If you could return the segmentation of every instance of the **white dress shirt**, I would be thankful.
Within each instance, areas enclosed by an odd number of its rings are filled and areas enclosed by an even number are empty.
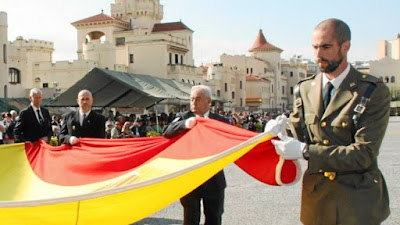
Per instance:
[[[336,91],[339,87],[343,81],[347,76],[349,74],[350,68],[350,64],[348,64],[346,68],[339,76],[334,79],[330,80],[329,80],[324,72],[322,75],[322,92],[323,94],[326,87],[326,84],[330,81],[333,86],[333,88],[330,94],[331,94],[331,100]]]
[[[80,125],[82,126],[83,125],[84,115],[85,113],[86,117],[87,118],[91,111],[90,109],[88,112],[84,113],[80,110],[79,111],[79,117]]]

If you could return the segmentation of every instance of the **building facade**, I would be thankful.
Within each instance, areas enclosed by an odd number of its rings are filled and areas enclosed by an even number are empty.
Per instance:
[[[111,15],[106,15],[103,11],[99,14],[73,22],[72,25],[77,29],[77,60],[52,62],[52,56],[54,49],[54,42],[17,37],[12,43],[7,41],[7,16],[5,12],[0,13],[0,43],[3,49],[0,71],[5,79],[0,81],[0,86],[4,89],[0,93],[7,97],[26,97],[29,90],[34,87],[43,89],[44,97],[53,97],[69,88],[95,67],[137,74],[144,74],[186,82],[193,85],[202,84],[210,86],[215,95],[228,101],[220,108],[226,110],[246,110],[283,111],[291,108],[292,100],[292,87],[306,73],[300,63],[295,62],[281,63],[281,54],[283,50],[267,42],[262,30],[258,32],[255,40],[249,51],[249,55],[232,56],[225,54],[221,55],[219,62],[196,67],[193,56],[193,31],[181,21],[175,22],[162,23],[163,15],[163,7],[158,0],[117,0],[111,6]]]
[[[371,61],[369,63],[370,66],[369,69],[370,74],[376,76],[382,80],[389,88],[392,95],[392,100],[400,100],[400,39],[400,34],[397,34],[396,39],[392,40],[381,40],[377,42],[377,60]]]
[[[8,91],[8,82],[7,78],[8,70],[8,61],[7,55],[8,55],[7,51],[8,47],[7,45],[8,39],[8,30],[7,13],[5,12],[0,12],[0,47],[1,51],[0,56],[0,97],[7,97]]]

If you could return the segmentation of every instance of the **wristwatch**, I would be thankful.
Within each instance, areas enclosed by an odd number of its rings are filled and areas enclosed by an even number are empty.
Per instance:
[[[303,158],[306,160],[308,160],[310,156],[309,150],[309,146],[307,144],[303,150],[302,155],[303,153]]]

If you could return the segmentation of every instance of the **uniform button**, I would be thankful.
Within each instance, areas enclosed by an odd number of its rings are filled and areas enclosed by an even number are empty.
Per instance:
[[[329,143],[329,140],[325,139],[324,141],[323,139],[323,144],[326,145],[330,144]]]
[[[346,122],[342,122],[342,124],[341,124],[343,128],[347,127],[348,123]]]
[[[322,122],[321,125],[321,127],[326,127],[327,123],[326,125],[326,122]]]
[[[324,171],[321,169],[318,171],[321,173]]]
[[[368,75],[364,74],[363,73],[362,78],[366,79],[364,78],[367,78],[367,76]]]

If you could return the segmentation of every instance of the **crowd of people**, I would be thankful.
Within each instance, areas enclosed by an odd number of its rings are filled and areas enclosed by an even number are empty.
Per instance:
[[[177,114],[172,112],[168,114],[164,113],[157,115],[155,113],[145,114],[135,114],[123,115],[118,112],[114,115],[113,111],[109,111],[105,116],[104,131],[104,138],[113,139],[120,138],[143,137],[160,136],[162,132],[173,120]],[[271,119],[275,119],[277,115],[283,114],[280,112],[267,112],[263,113],[243,112],[220,111],[213,112],[223,117],[232,125],[256,132],[263,132],[266,123]],[[7,144],[24,141],[28,139],[15,140],[14,129],[21,116],[14,109],[9,112],[3,112],[0,124],[0,138],[3,144]],[[41,113],[41,100],[35,100],[33,96],[41,95],[40,89],[34,89],[30,95],[31,105],[25,109],[21,110],[23,117],[29,116],[24,123],[29,121],[32,125],[36,124],[32,118],[37,115],[36,112],[39,109],[41,116],[45,109]],[[51,135],[47,138],[55,137],[59,140],[61,129],[65,122],[66,114],[52,114],[49,123],[49,128],[51,128]],[[17,136],[21,137],[21,125],[17,131]],[[33,106],[37,109],[32,108],[32,113],[28,109]],[[38,116],[37,118],[38,124],[40,123]],[[63,143],[58,141],[57,144],[58,145]],[[43,118],[44,122],[49,119]],[[285,114],[289,114],[288,110]],[[36,103],[37,107],[34,106]],[[32,141],[36,139],[35,137]]]
[[[116,116],[111,116],[112,112],[109,111],[105,125],[106,138],[116,139],[114,138],[141,137],[157,136],[161,135],[163,129],[171,123],[176,116],[175,112],[168,115],[166,113],[162,113],[156,117],[156,114],[143,114],[141,115],[131,114],[127,116],[120,115]],[[216,113],[223,117],[232,125],[256,132],[263,132],[266,123],[272,118],[276,118],[276,116],[282,114],[281,112],[273,113],[259,113],[245,112],[233,113],[230,111],[227,112],[223,111]],[[288,115],[289,111],[284,113]]]

